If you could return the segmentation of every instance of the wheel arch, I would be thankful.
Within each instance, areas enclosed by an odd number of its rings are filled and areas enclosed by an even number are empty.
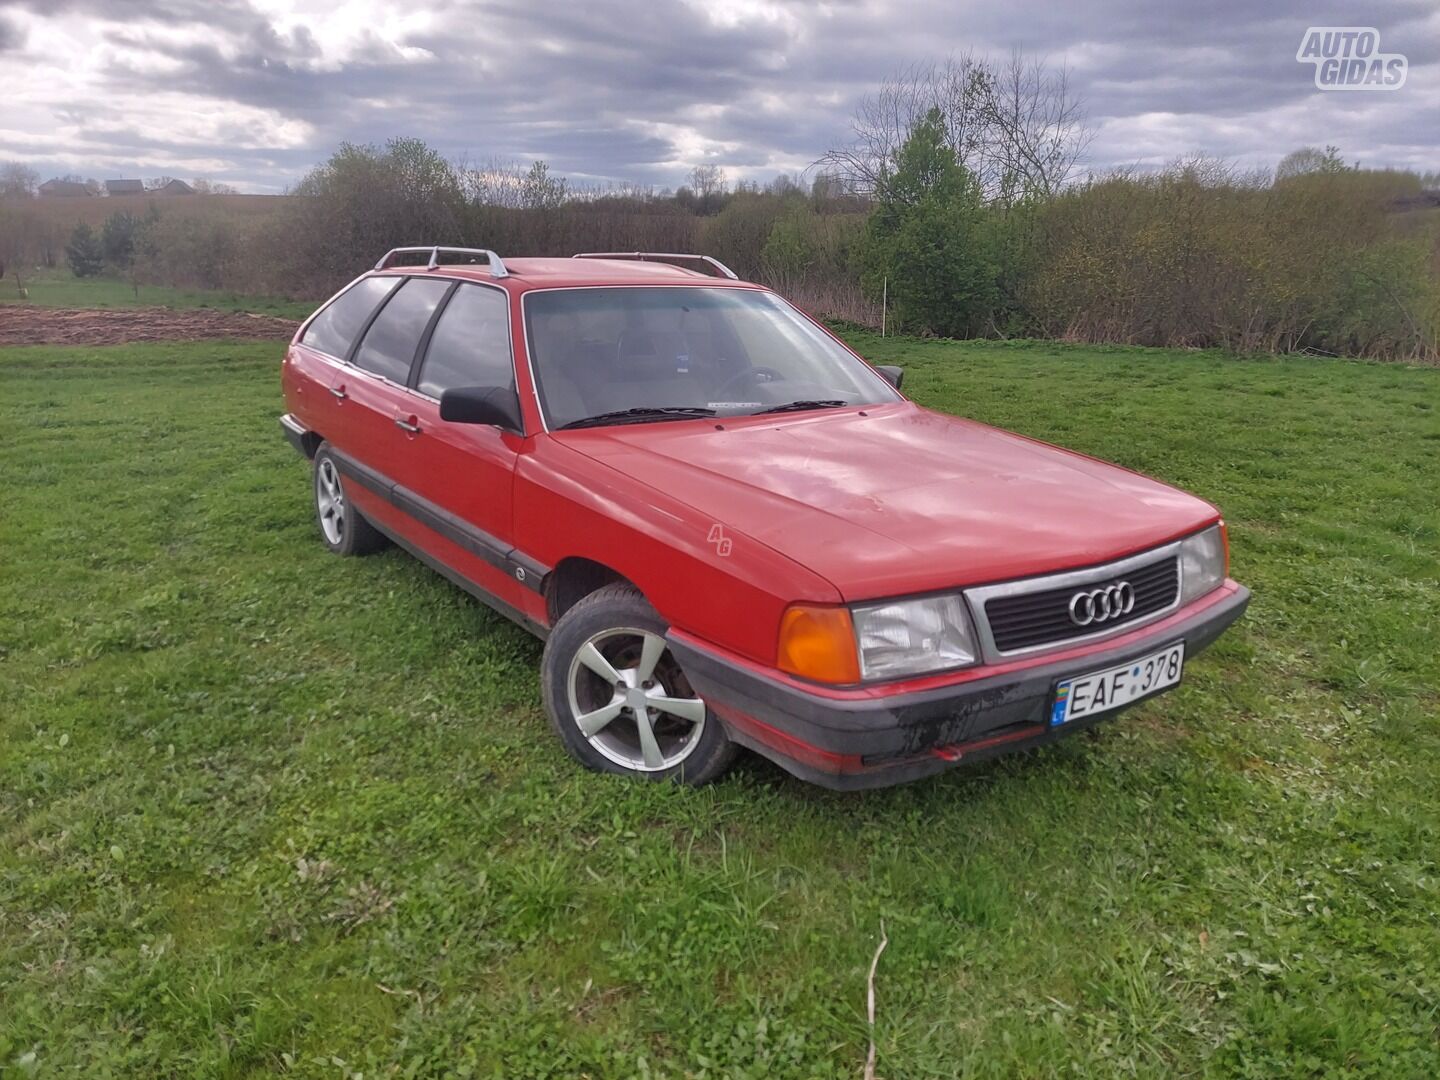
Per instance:
[[[592,593],[610,584],[627,584],[644,593],[630,578],[602,562],[579,556],[566,556],[545,576],[544,589],[549,620],[551,627],[576,604]]]

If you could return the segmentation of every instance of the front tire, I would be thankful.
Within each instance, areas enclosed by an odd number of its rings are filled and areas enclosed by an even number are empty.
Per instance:
[[[657,781],[672,781],[698,787],[719,777],[728,769],[738,751],[717,719],[695,692],[665,644],[666,625],[635,587],[617,583],[601,588],[582,599],[557,622],[547,642],[542,663],[542,683],[546,708],[557,734],[573,758],[592,770]]]
[[[317,520],[321,537],[330,551],[345,556],[357,556],[371,553],[385,546],[387,539],[366,520],[349,500],[345,482],[327,443],[322,443],[314,456],[314,492]]]

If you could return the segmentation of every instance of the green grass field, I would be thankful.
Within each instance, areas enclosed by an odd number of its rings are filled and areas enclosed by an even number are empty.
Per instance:
[[[1058,746],[879,793],[839,795],[804,785],[757,761],[704,791],[635,785],[582,772],[563,755],[540,711],[536,642],[400,552],[344,561],[324,552],[312,526],[307,470],[277,429],[279,345],[220,343],[0,351],[4,502],[0,517],[0,1075],[51,1076],[860,1077],[866,1047],[865,976],[883,921],[890,938],[876,977],[881,1077],[1431,1077],[1440,1072],[1440,509],[1440,371],[1345,362],[1227,358],[1209,353],[858,339],[875,360],[903,363],[918,400],[1079,448],[1176,482],[1222,505],[1231,524],[1234,574],[1256,592],[1248,618],[1188,669],[1182,688]]]
[[[124,308],[142,306],[181,308],[212,308],[217,310],[249,312],[299,320],[308,316],[318,305],[313,301],[295,301],[277,297],[242,295],[227,291],[190,289],[145,284],[135,285],[119,278],[77,279],[66,271],[53,271],[23,282],[29,297],[21,297],[12,274],[0,281],[0,304],[28,303],[48,307],[75,308]]]

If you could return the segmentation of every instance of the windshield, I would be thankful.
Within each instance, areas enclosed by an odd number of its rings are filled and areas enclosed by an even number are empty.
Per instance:
[[[773,294],[754,290],[690,286],[565,289],[530,292],[524,300],[529,352],[547,422],[552,429],[629,410],[613,422],[709,415],[744,415],[805,401],[798,408],[886,403],[900,399],[886,381],[798,311]],[[677,411],[648,415],[651,408]]]

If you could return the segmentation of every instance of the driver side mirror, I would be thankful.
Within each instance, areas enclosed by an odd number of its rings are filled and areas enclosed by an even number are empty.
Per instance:
[[[896,390],[900,389],[903,381],[904,369],[898,366],[892,365],[876,365],[876,369]]]
[[[442,420],[454,423],[490,425],[519,433],[523,431],[518,398],[514,388],[494,386],[455,387],[441,392],[439,414]]]

